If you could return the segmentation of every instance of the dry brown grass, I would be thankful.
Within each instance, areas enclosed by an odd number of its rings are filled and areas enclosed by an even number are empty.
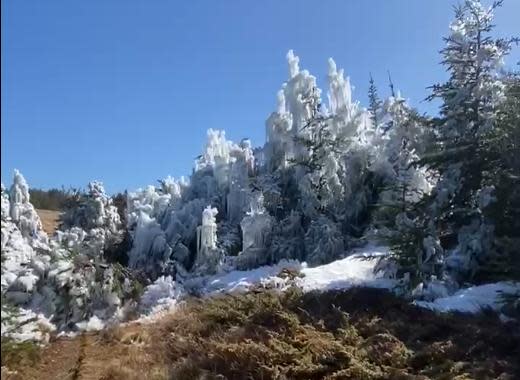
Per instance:
[[[80,350],[82,357],[75,362],[76,379],[174,379],[178,380],[219,379],[445,379],[520,379],[520,330],[518,324],[503,325],[494,314],[486,313],[477,316],[455,315],[439,315],[413,306],[382,290],[364,289],[304,294],[294,289],[281,294],[269,291],[189,300],[181,309],[153,324],[112,327],[100,333],[84,335]],[[26,376],[20,378],[53,379],[49,371],[46,377],[41,364],[36,377]],[[53,351],[53,358],[59,361],[59,354]],[[51,344],[42,354],[53,348]]]
[[[40,380],[63,379],[76,380],[74,379],[137,380],[144,379],[163,380],[170,379],[168,366],[161,358],[160,342],[152,342],[149,331],[154,327],[136,324],[118,327],[114,326],[97,333],[87,333],[72,339],[59,339],[52,342],[42,350],[38,362],[30,366],[11,361],[3,363],[15,372],[9,374],[4,370],[2,374],[2,379],[36,379]]]
[[[57,229],[59,225],[61,212],[52,210],[36,209],[36,211],[40,218],[42,222],[43,230],[49,235],[53,235]]]

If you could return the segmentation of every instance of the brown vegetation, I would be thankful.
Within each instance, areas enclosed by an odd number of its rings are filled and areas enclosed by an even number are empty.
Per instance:
[[[21,380],[30,379],[39,380],[64,379],[62,380],[91,379],[116,380],[167,379],[166,373],[168,367],[158,359],[158,353],[156,344],[150,340],[149,329],[153,326],[133,324],[122,327],[112,327],[98,333],[87,333],[74,338],[61,338],[54,341],[40,351],[39,357],[31,362],[25,361],[2,360],[2,379]]]
[[[268,291],[190,300],[179,310],[153,324],[114,327],[97,334],[90,334],[68,341],[83,347],[70,373],[79,379],[334,379],[520,379],[520,330],[518,324],[503,324],[494,313],[484,312],[477,316],[461,315],[440,315],[416,307],[382,290],[360,288],[351,290],[304,294],[295,288],[282,294]],[[42,370],[50,358],[60,362],[60,354],[51,350],[64,341],[58,340],[43,350],[39,364],[30,370],[20,368],[19,378],[52,379]]]

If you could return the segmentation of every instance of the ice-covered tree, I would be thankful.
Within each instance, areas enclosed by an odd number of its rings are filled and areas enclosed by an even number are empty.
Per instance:
[[[21,173],[15,169],[14,174],[13,183],[9,192],[9,214],[11,219],[18,227],[23,236],[31,242],[31,245],[38,244],[46,244],[47,240],[47,236],[43,231],[41,221],[33,206],[30,202],[29,188],[25,179]]]
[[[217,230],[216,215],[218,214],[218,210],[210,206],[207,206],[202,213],[202,224],[197,229],[197,248],[196,257],[193,270],[199,273],[207,274],[211,274],[217,271],[221,256],[219,251],[217,248]]]
[[[113,199],[106,194],[102,183],[97,181],[93,181],[88,184],[88,191],[84,194],[80,194],[76,205],[65,212],[62,218],[62,222],[58,235],[60,239],[65,236],[72,230],[77,231],[80,229],[85,231],[84,238],[80,243],[82,253],[94,258],[100,258],[104,257],[105,251],[120,243],[123,238],[123,228],[117,208],[113,204]]]
[[[441,52],[444,64],[450,76],[449,80],[442,84],[437,84],[432,87],[433,92],[430,99],[439,98],[442,102],[441,111],[442,117],[438,124],[439,133],[445,144],[449,138],[454,143],[461,145],[469,143],[494,127],[496,117],[497,107],[504,99],[504,84],[500,77],[503,60],[510,50],[513,39],[494,39],[491,35],[493,28],[493,14],[495,9],[501,5],[503,1],[495,1],[491,7],[486,7],[478,0],[467,0],[462,4],[455,8],[455,18],[450,27],[450,35],[445,38],[446,46]]]
[[[312,221],[305,235],[306,261],[311,265],[317,265],[327,263],[339,258],[344,252],[344,242],[342,234],[338,228],[337,224],[325,217],[322,216]]]
[[[7,191],[3,183],[1,185],[1,217],[2,221],[10,219],[10,214],[9,216],[10,211],[10,207],[9,196]]]
[[[480,261],[488,254],[494,227],[492,222],[485,217],[478,199],[480,194],[490,191],[483,180],[485,159],[479,148],[485,135],[492,132],[496,125],[498,109],[505,97],[501,70],[504,58],[508,53],[514,40],[495,39],[491,36],[493,12],[503,2],[497,1],[490,7],[486,7],[478,0],[467,0],[457,7],[445,48],[441,52],[449,77],[446,83],[433,85],[431,99],[438,99],[442,102],[440,117],[434,120],[433,124],[437,139],[434,149],[420,161],[430,169],[438,173],[439,179],[430,196],[425,200],[424,205],[415,218],[417,234],[413,234],[415,243],[409,245],[409,254],[417,249],[419,274],[424,277],[434,274],[438,276],[445,274],[447,269],[459,279],[472,277],[478,269]]]
[[[94,227],[88,231],[76,226],[59,232],[49,240],[41,228],[41,223],[28,199],[29,189],[24,177],[17,170],[10,193],[2,191],[2,303],[10,307],[2,309],[2,334],[6,333],[11,337],[25,339],[29,338],[39,340],[47,336],[37,327],[43,323],[49,328],[78,329],[92,317],[106,320],[120,317],[124,298],[129,297],[131,292],[118,291],[122,279],[115,274],[115,267],[105,263],[102,256],[91,256],[93,245],[99,247],[105,240],[105,234],[90,234],[95,230],[108,226],[105,219],[111,220],[109,202],[94,204],[95,212],[77,214],[92,216],[88,219]],[[93,186],[92,191],[97,198],[103,198],[100,186]]]
[[[321,109],[319,100],[311,100],[307,103],[315,108],[309,110],[307,122],[301,127],[301,133],[295,136],[295,142],[305,154],[298,155],[290,161],[300,169],[299,187],[302,199],[301,204],[303,213],[309,218],[314,218],[320,213],[327,212],[332,218],[339,218],[344,211],[344,205],[335,201],[343,198],[345,191],[345,184],[341,182],[347,178],[345,156],[364,143],[362,134],[363,128],[363,114],[356,103],[352,101],[350,80],[344,77],[343,70],[338,70],[334,61],[329,58],[329,89],[328,93],[329,103],[328,110]]]
[[[378,174],[382,182],[382,189],[378,201],[379,208],[374,216],[376,224],[391,228],[395,227],[396,217],[398,213],[407,213],[421,199],[430,192],[433,182],[432,174],[427,172],[426,168],[418,167],[417,162],[424,153],[428,142],[425,131],[427,121],[408,105],[398,92],[396,96],[391,96],[384,102],[380,115],[382,125],[378,132],[378,147],[374,161],[371,169]]]
[[[520,115],[520,74],[509,74],[504,81],[506,86],[505,93],[506,98],[499,108],[495,127],[491,133],[486,134],[482,140],[479,148],[483,163],[483,185],[477,195],[478,204],[485,218],[493,223],[493,238],[489,253],[485,256],[479,266],[476,276],[476,280],[483,281],[502,279],[520,279],[520,257],[518,247],[520,243]]]
[[[270,239],[273,225],[273,218],[267,213],[263,203],[264,200],[261,192],[254,192],[251,197],[249,210],[246,215],[242,220],[240,224],[242,235],[242,250],[239,254],[237,261],[238,265],[244,268],[249,267],[253,267],[271,262],[270,258],[268,255],[268,249],[271,243]]]
[[[292,158],[291,152],[293,141],[291,132],[292,124],[292,114],[287,109],[284,91],[280,90],[277,95],[277,110],[270,115],[266,122],[266,141],[264,151],[266,168],[270,173],[279,168],[286,168],[289,159]]]
[[[131,268],[143,270],[153,278],[164,272],[169,265],[173,265],[172,260],[182,265],[188,265],[190,261],[190,255],[187,246],[194,237],[196,226],[198,225],[204,202],[187,202],[183,204],[182,199],[183,193],[190,185],[182,178],[178,181],[170,177],[165,179],[160,181],[161,187],[150,186],[128,193],[127,206],[127,226],[132,242],[132,246],[128,253],[128,264]]]

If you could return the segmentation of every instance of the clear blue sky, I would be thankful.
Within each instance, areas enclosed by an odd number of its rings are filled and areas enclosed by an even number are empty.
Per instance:
[[[311,70],[324,90],[328,56],[332,56],[350,77],[355,89],[354,96],[366,105],[369,71],[373,75],[383,94],[387,93],[387,70],[391,71],[395,84],[410,101],[424,111],[434,112],[434,107],[419,102],[428,94],[426,87],[445,78],[438,53],[452,17],[451,0],[430,1],[408,0],[247,1],[231,0],[154,1],[120,0],[3,0],[2,5],[2,128],[2,182],[10,184],[13,168],[19,168],[33,187],[85,186],[90,179],[102,180],[110,192],[144,186],[168,175],[178,176],[190,174],[194,159],[202,151],[207,128],[225,129],[230,139],[252,138],[254,145],[264,144],[265,120],[275,108],[277,91],[287,76],[286,53],[291,47],[300,58],[300,67]],[[508,0],[497,16],[498,35],[519,34],[520,0]],[[517,48],[507,62],[512,65],[520,60]]]

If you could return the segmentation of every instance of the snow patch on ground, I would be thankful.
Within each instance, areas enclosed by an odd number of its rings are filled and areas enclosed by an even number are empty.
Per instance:
[[[303,277],[295,279],[295,284],[305,291],[337,289],[344,289],[354,286],[366,286],[382,288],[394,288],[396,281],[385,277],[381,274],[375,274],[374,269],[378,262],[378,258],[383,257],[388,254],[388,249],[383,247],[368,246],[356,251],[350,256],[324,265],[309,268],[305,262],[283,260],[273,266],[263,266],[252,270],[242,271],[232,271],[217,274],[212,276],[192,279],[187,282],[186,287],[194,289],[199,288],[201,294],[209,294],[226,292],[247,291],[256,286],[276,288],[282,290],[289,285],[288,279],[279,277],[280,272],[285,269],[292,271],[299,272]]]
[[[87,321],[76,323],[76,325],[80,331],[85,331],[89,332],[92,331],[97,331],[101,330],[105,327],[105,323],[100,319],[96,316],[93,316]]]
[[[252,270],[242,271],[232,271],[225,273],[190,281],[191,287],[202,286],[202,293],[206,294],[226,292],[247,291],[257,285],[266,286],[270,283],[276,287],[284,286],[285,280],[277,276],[284,269],[299,270],[302,268],[302,264],[296,261],[291,261],[283,260],[272,266],[263,266]]]
[[[374,268],[379,258],[389,253],[386,247],[368,247],[357,251],[352,255],[325,265],[309,268],[306,263],[301,263],[294,260],[283,260],[276,264],[243,271],[236,270],[220,273],[210,276],[198,277],[187,280],[181,285],[173,280],[170,276],[160,278],[146,288],[140,302],[142,313],[139,322],[151,322],[176,308],[187,294],[192,293],[208,296],[220,293],[245,292],[255,287],[272,288],[284,290],[291,284],[291,280],[278,276],[284,270],[300,273],[304,277],[295,279],[294,283],[305,291],[337,289],[343,289],[355,286],[369,286],[383,288],[392,288],[395,284],[395,280],[387,279],[380,274],[374,274]]]
[[[375,271],[380,260],[389,254],[388,247],[369,245],[354,251],[351,255],[327,264],[310,268],[306,264],[295,261],[284,261],[272,266],[265,266],[246,271],[234,271],[203,278],[192,279],[190,288],[200,286],[202,294],[209,295],[216,293],[240,291],[247,291],[256,286],[267,287],[272,287],[283,290],[290,284],[289,279],[277,277],[283,269],[299,271],[302,276],[295,279],[294,283],[306,292],[315,290],[322,291],[337,289],[348,289],[353,287],[360,286],[389,289],[394,289],[399,282],[393,276]],[[474,313],[486,307],[498,310],[502,304],[500,298],[502,294],[514,294],[520,291],[520,283],[510,282],[501,282],[462,289],[449,296],[439,298],[431,302],[425,301],[416,301],[415,305],[443,312],[456,311]]]
[[[374,273],[375,267],[379,261],[378,259],[388,254],[388,249],[384,247],[375,247],[369,246],[352,254],[346,258],[332,262],[328,264],[312,268],[304,268],[300,271],[305,277],[297,279],[296,284],[306,291],[318,290],[322,291],[336,289],[347,289],[356,286],[362,286],[391,289],[396,285],[396,280],[385,278],[383,273]]]
[[[142,316],[139,319],[140,322],[150,322],[155,320],[164,314],[174,310],[184,296],[185,292],[182,286],[173,280],[171,276],[161,276],[151,285],[147,286],[140,301],[140,308],[142,312]]]
[[[16,314],[12,319],[2,318],[3,319],[1,327],[3,337],[8,337],[17,341],[33,341],[45,343],[49,340],[51,332],[55,331],[56,327],[42,314],[38,314],[30,310],[19,308]]]
[[[490,308],[494,310],[499,310],[502,305],[500,297],[504,294],[520,294],[520,283],[510,282],[500,282],[471,287],[459,290],[450,296],[439,298],[431,302],[423,301],[416,301],[415,304],[422,307],[441,312],[447,312],[454,311],[472,313],[478,312],[484,308]]]
[[[358,286],[388,289],[394,289],[399,281],[392,277],[393,273],[383,273],[375,271],[381,259],[385,258],[389,252],[387,247],[368,245],[354,251],[351,255],[327,264],[310,268],[306,263],[285,260],[271,266],[265,266],[245,271],[229,271],[210,276],[192,278],[180,284],[167,277],[161,277],[146,289],[140,304],[144,312],[139,322],[152,322],[177,308],[187,294],[193,293],[208,296],[220,293],[245,292],[257,287],[273,288],[283,290],[292,284],[301,287],[305,292],[314,291],[324,291],[338,289],[347,289]],[[484,306],[497,310],[501,307],[500,298],[503,293],[512,294],[520,291],[520,283],[508,282],[497,283],[471,287],[457,291],[453,295],[439,298],[431,302],[425,301],[416,301],[415,305],[442,312],[456,311],[474,313],[480,311]],[[300,273],[301,277],[297,277],[293,281],[278,276],[285,269]]]

